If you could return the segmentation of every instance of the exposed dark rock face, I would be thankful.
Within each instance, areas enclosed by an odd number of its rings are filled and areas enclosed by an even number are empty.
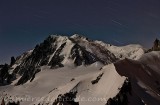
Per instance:
[[[24,59],[22,61],[18,67],[14,70],[14,73],[19,73],[21,75],[25,72],[26,68],[26,67],[30,67],[31,66],[35,68],[40,66],[47,65],[52,66],[52,67],[57,65],[61,65],[59,64],[61,60],[59,56],[60,51],[62,50],[65,45],[64,43],[62,44],[60,48],[59,47],[57,51],[56,48],[57,50],[57,46],[58,42],[56,42],[58,37],[53,37],[49,36],[45,41],[44,39],[44,42],[39,45],[36,45],[35,49],[33,50],[31,54]],[[51,61],[49,61],[50,56],[53,54],[54,53],[56,54],[53,56]]]
[[[40,72],[41,70],[38,68],[32,67],[34,66],[30,66],[26,68],[25,68],[24,72],[22,76],[16,85],[24,84],[25,83],[29,80],[30,80],[30,83],[35,77],[36,73]]]
[[[63,43],[57,50],[52,58],[52,59],[49,63],[50,66],[51,64],[52,68],[57,67],[63,67],[63,64],[61,63],[64,59],[64,56],[60,56],[60,54],[62,50],[66,44],[67,43]]]
[[[83,62],[86,66],[87,65],[91,64],[97,61],[101,61],[102,62],[100,59],[93,54],[87,51],[83,48],[77,44],[75,44],[72,49],[71,52],[71,58],[76,60],[74,62],[76,66],[79,66],[83,64]]]
[[[126,95],[132,95],[132,88],[131,83],[128,78],[124,83],[121,89],[120,88],[120,92],[113,98],[111,98],[108,100],[106,105],[129,105],[128,96]]]
[[[93,85],[98,83],[101,78],[103,75],[103,73],[99,75],[96,79],[96,80],[91,81],[91,82]]]
[[[10,84],[13,79],[14,79],[14,75],[9,73],[9,69],[11,69],[11,65],[5,64],[6,65],[1,65],[0,68],[0,85],[6,85]]]
[[[21,66],[25,66],[28,65],[36,67],[36,66],[40,66],[47,65],[49,58],[48,54],[49,55],[51,55],[55,50],[56,45],[54,46],[52,46],[52,43],[54,43],[55,39],[49,37],[45,40],[44,41],[44,42],[39,45],[36,46],[31,55],[27,58],[26,59],[22,64]]]
[[[6,64],[1,68],[0,73],[0,83],[3,84],[5,83],[5,79],[7,79],[9,75],[8,69],[9,71],[9,66],[10,65]]]
[[[14,73],[14,74],[18,74],[17,73],[23,76],[21,78],[16,85],[19,85],[24,83],[28,81],[28,80],[32,81],[33,80],[36,73],[40,71],[39,68],[41,66],[46,65],[48,64],[49,56],[47,55],[51,55],[55,50],[56,45],[54,46],[52,46],[52,43],[54,43],[55,39],[50,37],[48,37],[44,42],[39,45],[36,45],[36,46],[32,53],[24,59],[23,60],[20,64],[20,65],[15,68]]]
[[[79,105],[79,103],[74,101],[74,100],[76,97],[77,92],[71,92],[67,93],[63,95],[59,95],[58,97],[52,105]]]

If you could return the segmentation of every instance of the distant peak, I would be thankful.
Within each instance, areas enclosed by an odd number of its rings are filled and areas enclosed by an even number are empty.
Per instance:
[[[64,39],[68,39],[69,37],[68,36],[60,35],[51,35],[46,39],[56,39],[54,38],[58,39],[60,38]],[[82,35],[77,34],[73,34],[75,35],[70,36],[70,38],[77,39],[88,40],[88,38]]]
[[[93,41],[88,38],[82,35],[76,34],[73,35],[69,38],[72,38],[76,40],[91,41]]]
[[[54,41],[55,40],[59,41],[62,40],[60,41],[64,40],[68,40],[68,37],[67,36],[59,35],[50,35],[49,38],[48,36],[46,40],[50,41]]]

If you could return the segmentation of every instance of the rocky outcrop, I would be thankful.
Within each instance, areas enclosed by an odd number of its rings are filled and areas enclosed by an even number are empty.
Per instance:
[[[0,65],[0,69],[2,69],[4,66],[5,65]]]
[[[154,44],[152,50],[155,51],[159,51],[160,49],[160,42],[157,38],[154,42]]]
[[[153,47],[146,52],[156,51],[160,51],[160,40],[158,40],[157,37],[153,44]]]
[[[9,75],[9,70],[8,72],[9,68],[9,66],[10,65],[6,64],[1,68],[0,73],[0,84],[4,85],[5,84],[7,83]],[[7,82],[6,80],[7,78]]]
[[[16,61],[13,55],[11,58],[10,66],[13,66],[14,65]]]

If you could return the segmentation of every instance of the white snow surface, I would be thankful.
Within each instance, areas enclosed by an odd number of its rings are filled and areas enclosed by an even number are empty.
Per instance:
[[[71,81],[74,77],[74,79],[81,77],[80,76],[86,75],[92,73],[94,74],[95,73],[104,65],[99,62],[95,62],[95,63],[91,65],[86,67],[85,66],[81,66],[74,68],[76,67],[68,67],[60,68],[55,70],[51,69],[47,69],[50,67],[42,67],[43,69],[40,73],[36,74],[36,75],[35,79],[31,82],[27,82],[27,83],[23,85],[15,86],[14,85],[18,79],[13,82],[12,85],[5,86],[1,86],[0,89],[1,99],[4,98],[6,99],[7,97],[12,96],[11,98],[15,100],[16,99],[15,96],[24,98],[24,100],[28,98],[37,98],[42,97],[46,95],[55,88],[63,87],[64,86],[71,82]],[[34,102],[30,100],[31,101],[24,101],[20,103],[23,105],[28,105]],[[67,87],[70,88],[72,87]],[[66,92],[68,91],[63,91]]]
[[[118,58],[122,59],[127,58],[136,60],[140,58],[145,52],[145,50],[141,45],[137,44],[132,44],[124,46],[116,46],[104,43],[105,42],[99,41],[95,41],[95,43],[97,43],[103,46],[111,52]]]
[[[80,101],[80,104],[81,105],[95,105],[99,104],[100,105],[104,105],[108,99],[108,98],[113,97],[119,92],[118,88],[121,88],[126,78],[121,76],[117,73],[113,64],[108,65],[102,68],[102,70],[98,70],[103,66],[101,63],[97,62],[87,67],[82,66],[75,68],[70,68],[66,67],[54,70],[48,69],[44,70],[36,75],[36,77],[33,82],[29,82],[23,85],[17,86],[12,85],[10,86],[4,86],[0,87],[1,93],[2,94],[8,94],[4,97],[10,96],[14,99],[17,99],[13,97],[33,98],[44,97],[44,99],[49,99],[51,100],[49,105],[53,105],[52,104],[58,96],[60,94],[64,94],[71,91],[76,91],[78,92],[77,97],[79,97],[79,101],[81,98],[85,98],[85,101]],[[23,105],[30,105],[42,103],[44,104],[49,102],[47,101],[42,101],[42,100],[34,102],[36,100],[32,101],[25,101],[20,103]],[[93,85],[91,82],[97,78],[102,72],[103,74],[101,78],[98,83]],[[94,101],[92,100],[93,96],[95,98],[96,96],[97,100],[101,100],[102,101]],[[71,80],[74,78],[73,82]],[[0,97],[3,98],[4,96]]]

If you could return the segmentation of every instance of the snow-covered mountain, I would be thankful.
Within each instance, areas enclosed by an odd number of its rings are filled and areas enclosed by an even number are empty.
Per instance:
[[[48,37],[45,41],[35,47],[34,49],[23,54],[16,59],[16,63],[12,67],[10,71],[16,78],[10,85],[2,86],[0,88],[0,93],[1,99],[5,99],[6,102],[11,101],[20,101],[20,105],[160,105],[160,68],[159,64],[160,58],[160,52],[156,51],[147,53],[145,53],[145,49],[139,45],[134,45],[120,46],[120,47],[104,43],[104,42],[95,40],[95,41],[82,36],[76,34],[70,37],[57,35],[52,35]]]
[[[52,68],[57,68],[67,66],[73,66],[88,65],[92,64],[97,61],[98,61],[104,64],[108,64],[114,62],[118,60],[111,52],[106,49],[101,48],[101,46],[95,44],[87,40],[85,39],[87,38],[78,38],[78,35],[74,35],[70,37],[64,36],[55,35],[51,35],[42,43],[38,45],[32,50],[28,52],[27,52],[18,58],[17,57],[16,63],[13,68],[15,68],[13,71],[14,74],[18,74],[22,76],[20,80],[18,81],[17,85],[23,84],[29,80],[32,81],[34,78],[36,73],[42,70],[39,68],[42,66],[49,66]],[[85,46],[80,42],[85,41]],[[14,67],[17,66],[16,68]]]
[[[135,59],[139,58],[144,52],[143,48],[139,45],[132,45],[121,47],[117,47],[112,45],[108,46],[109,45],[99,41],[94,41],[87,38],[76,34],[70,37],[57,35],[52,35],[47,38],[44,42],[38,45],[32,50],[27,52],[18,58],[17,58],[16,62],[18,66],[13,70],[14,74],[18,74],[23,76],[21,78],[18,82],[17,85],[22,84],[28,81],[28,80],[32,81],[34,78],[36,73],[40,71],[40,67],[46,65],[51,67],[52,68],[57,68],[67,66],[72,66],[89,65],[97,61],[98,61],[104,64],[109,64],[125,58],[125,57]]]

